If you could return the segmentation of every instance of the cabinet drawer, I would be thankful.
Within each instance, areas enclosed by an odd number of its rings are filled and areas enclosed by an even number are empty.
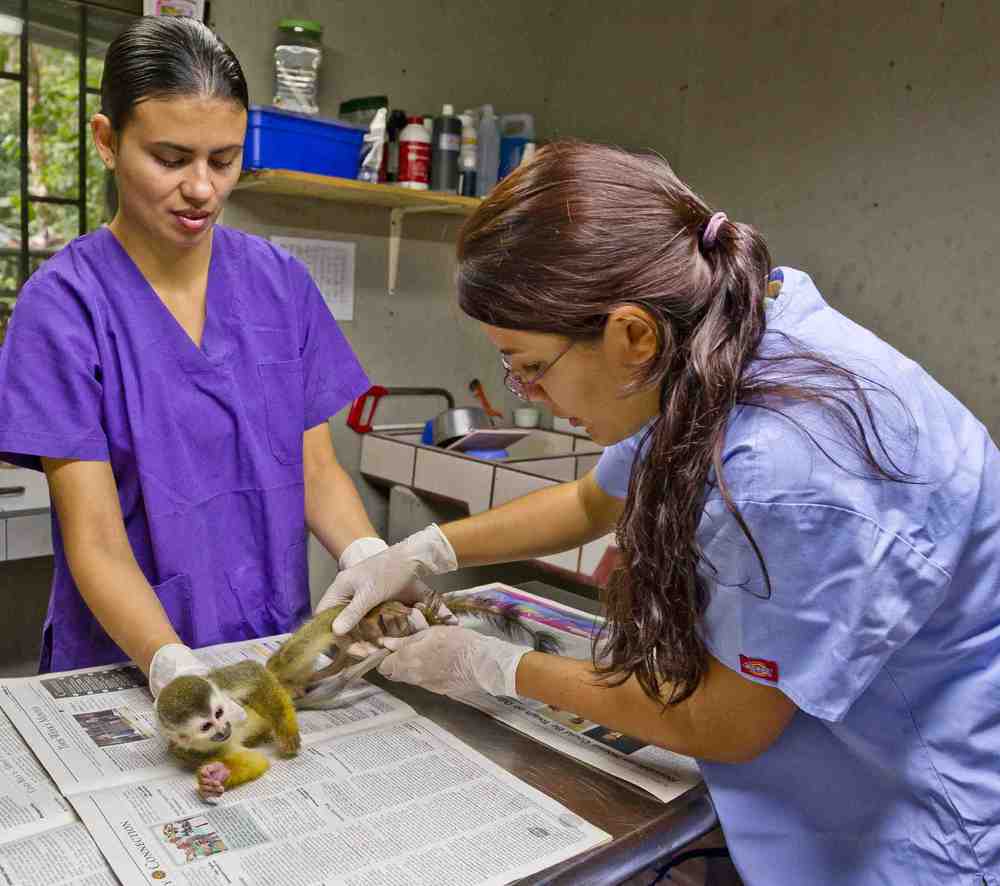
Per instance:
[[[48,512],[39,514],[6,518],[6,556],[8,560],[51,555],[53,551],[52,547],[50,514]]]

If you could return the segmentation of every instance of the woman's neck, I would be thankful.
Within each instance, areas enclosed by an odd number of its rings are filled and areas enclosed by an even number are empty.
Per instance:
[[[197,285],[206,278],[212,252],[212,236],[205,237],[202,241],[191,247],[178,247],[155,242],[125,218],[119,212],[109,224],[109,229],[149,283],[156,290],[183,291]]]

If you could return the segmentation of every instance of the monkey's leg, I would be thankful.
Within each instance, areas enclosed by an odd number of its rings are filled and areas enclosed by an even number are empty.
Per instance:
[[[270,765],[267,757],[257,751],[242,749],[231,752],[220,758],[218,762],[225,766],[229,773],[223,782],[226,789],[230,789],[258,778],[268,770]]]
[[[327,652],[334,643],[332,623],[342,610],[343,606],[335,606],[320,613],[307,622],[290,636],[276,652],[271,655],[266,664],[267,669],[285,685],[303,686],[308,682],[313,670],[314,661],[319,654]]]
[[[264,678],[261,683],[247,698],[247,705],[270,724],[278,749],[282,754],[295,755],[300,748],[301,742],[294,704],[288,692],[280,683],[274,674],[263,669]]]
[[[241,742],[245,747],[254,747],[266,740],[272,732],[271,724],[251,708],[246,708],[247,721],[243,724]]]

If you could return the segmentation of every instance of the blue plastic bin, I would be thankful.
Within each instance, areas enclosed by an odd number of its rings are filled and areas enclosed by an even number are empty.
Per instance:
[[[266,107],[251,105],[244,147],[243,165],[245,169],[285,169],[355,179],[359,171],[362,144],[365,128],[334,121],[310,117]]]

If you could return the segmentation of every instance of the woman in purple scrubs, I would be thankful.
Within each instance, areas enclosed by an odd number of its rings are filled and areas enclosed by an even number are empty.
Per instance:
[[[96,148],[116,179],[119,207],[110,225],[75,240],[40,269],[23,288],[0,358],[0,458],[46,472],[53,502],[54,583],[44,630],[40,671],[61,670],[131,659],[149,674],[154,693],[175,674],[199,667],[191,648],[289,631],[310,613],[306,551],[307,527],[345,567],[381,548],[349,476],[337,463],[326,421],[370,384],[305,267],[267,241],[215,224],[240,173],[249,96],[237,57],[205,26],[189,19],[142,18],[109,46],[102,82],[102,111],[91,121]]]

